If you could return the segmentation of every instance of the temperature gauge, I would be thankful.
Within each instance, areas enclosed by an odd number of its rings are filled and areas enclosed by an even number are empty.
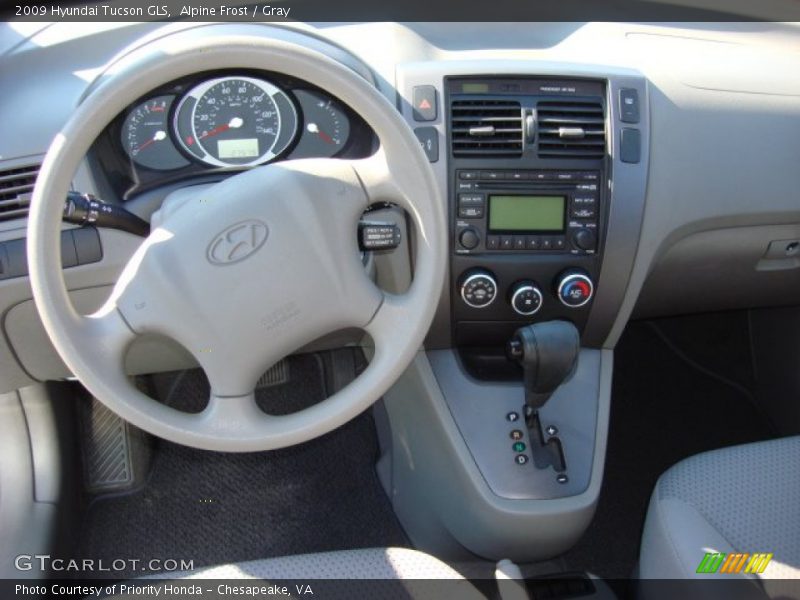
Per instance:
[[[160,96],[146,101],[132,109],[126,118],[122,127],[121,136],[121,143],[128,156],[138,165],[156,170],[172,170],[187,166],[189,162],[178,150],[173,143],[169,135],[169,124],[168,115],[175,96]]]
[[[342,150],[349,137],[350,131],[350,124],[348,118],[339,104],[330,98],[318,93],[305,90],[292,90],[299,103],[303,114],[303,125],[302,134],[296,147],[292,153],[290,158],[332,157]]]

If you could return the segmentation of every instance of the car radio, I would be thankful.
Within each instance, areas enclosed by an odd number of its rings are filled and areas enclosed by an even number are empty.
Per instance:
[[[473,254],[503,252],[593,254],[597,250],[600,207],[600,171],[536,170],[457,170],[455,174],[455,252],[459,254]]]

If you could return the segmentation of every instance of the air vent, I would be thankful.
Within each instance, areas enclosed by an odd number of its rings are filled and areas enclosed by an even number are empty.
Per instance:
[[[593,159],[604,158],[606,151],[604,110],[601,102],[581,101],[566,99],[562,100],[542,100],[537,103],[538,133],[538,157],[543,158],[566,158]]]
[[[33,165],[14,169],[0,170],[0,221],[6,221],[26,217],[28,213],[31,197],[40,165]]]
[[[518,156],[522,154],[523,144],[523,134],[521,105],[518,101],[497,99],[460,100],[451,102],[451,134],[453,155],[461,157],[478,156]]]

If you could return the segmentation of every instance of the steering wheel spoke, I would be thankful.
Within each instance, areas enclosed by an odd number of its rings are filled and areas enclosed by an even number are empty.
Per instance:
[[[402,171],[390,166],[386,150],[382,148],[367,158],[349,161],[355,170],[368,197],[370,204],[381,202],[388,202],[396,204],[408,211],[413,211],[414,203],[410,200],[414,193],[414,187]]]
[[[127,349],[138,335],[130,328],[118,310],[112,307],[104,308],[91,315],[79,315],[75,323],[75,335],[76,341],[82,348],[91,348],[98,367],[124,377],[124,362]]]
[[[250,437],[258,434],[259,429],[272,417],[262,411],[257,405],[254,391],[240,396],[218,396],[212,392],[207,407],[196,416],[206,433],[217,436],[235,436]]]

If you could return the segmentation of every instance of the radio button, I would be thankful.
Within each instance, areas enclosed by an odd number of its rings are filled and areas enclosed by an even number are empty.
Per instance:
[[[553,249],[558,250],[564,250],[566,247],[566,241],[564,237],[557,237],[552,239],[553,247]]]
[[[461,232],[458,239],[461,246],[469,250],[475,249],[478,245],[480,241],[480,238],[476,230],[470,227],[463,230]]]
[[[473,183],[469,182],[459,181],[457,185],[457,189],[459,192],[464,191],[468,191],[473,190],[475,186]]]
[[[597,201],[596,196],[592,195],[577,195],[573,197],[572,204],[575,205],[592,206],[596,205]]]
[[[483,206],[474,206],[468,205],[466,206],[460,206],[458,213],[459,218],[482,218],[484,215],[484,210]]]
[[[542,238],[541,245],[541,249],[544,250],[552,250],[553,248],[553,242],[551,238]]]
[[[504,235],[500,237],[500,249],[505,250],[509,250],[513,249],[513,237],[509,235]]]
[[[541,243],[539,236],[529,235],[526,239],[526,245],[527,249],[532,250],[536,250],[540,249]]]
[[[594,207],[582,206],[573,206],[571,212],[571,216],[575,218],[586,219],[591,219],[596,218],[597,211]]]
[[[586,228],[580,228],[572,234],[572,242],[575,247],[581,250],[588,251],[594,250],[596,246],[596,234],[592,229]]]
[[[458,198],[460,206],[469,205],[483,205],[486,197],[482,194],[474,194],[459,194]]]
[[[524,250],[526,247],[526,240],[525,236],[514,236],[513,239],[514,250]]]
[[[526,180],[529,178],[527,173],[523,171],[514,171],[507,173],[507,179],[514,180]]]
[[[486,244],[486,248],[490,250],[495,250],[499,249],[500,243],[500,237],[496,235],[491,235],[487,237]]]
[[[584,191],[596,191],[597,189],[597,184],[577,184],[576,189]]]
[[[494,171],[482,171],[480,174],[480,178],[484,180],[498,180],[503,178],[500,172]]]
[[[466,180],[471,180],[478,179],[480,173],[476,171],[461,171],[459,174],[459,179]]]

